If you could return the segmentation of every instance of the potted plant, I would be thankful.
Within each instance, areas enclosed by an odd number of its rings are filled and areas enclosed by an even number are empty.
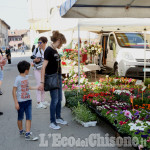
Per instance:
[[[77,107],[75,107],[74,106],[73,113],[75,117],[74,119],[85,127],[94,126],[96,126],[97,121],[95,120],[97,119],[96,114],[92,113],[89,108],[86,108],[88,107],[84,104],[81,104],[79,102]]]

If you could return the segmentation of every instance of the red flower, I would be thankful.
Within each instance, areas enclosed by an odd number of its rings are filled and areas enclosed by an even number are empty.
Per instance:
[[[122,125],[126,124],[126,122],[120,121],[119,124]]]
[[[62,65],[67,65],[65,64],[67,63],[62,61]]]

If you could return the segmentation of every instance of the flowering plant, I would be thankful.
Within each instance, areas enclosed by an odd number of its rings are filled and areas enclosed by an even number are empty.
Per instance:
[[[102,49],[102,46],[98,44],[90,44],[87,46],[87,50],[89,54],[95,54],[93,55],[97,54],[96,55],[101,53]]]

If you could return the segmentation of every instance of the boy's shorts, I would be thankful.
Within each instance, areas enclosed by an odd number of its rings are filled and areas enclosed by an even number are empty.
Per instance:
[[[20,109],[18,111],[18,120],[23,120],[24,118],[24,111],[26,115],[26,120],[32,120],[32,100],[27,100],[29,101],[22,102],[18,102],[19,104]]]
[[[0,81],[4,80],[3,79],[3,72],[0,68]]]

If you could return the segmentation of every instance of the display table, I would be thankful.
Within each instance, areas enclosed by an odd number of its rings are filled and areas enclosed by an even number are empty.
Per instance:
[[[83,71],[86,72],[90,72],[95,71],[95,79],[96,77],[96,70],[99,70],[100,72],[101,69],[99,65],[93,64],[89,64],[87,65],[83,65]],[[69,73],[72,67],[73,66],[62,66],[62,74],[66,74]],[[74,66],[74,69],[75,73],[78,73],[78,66]]]

